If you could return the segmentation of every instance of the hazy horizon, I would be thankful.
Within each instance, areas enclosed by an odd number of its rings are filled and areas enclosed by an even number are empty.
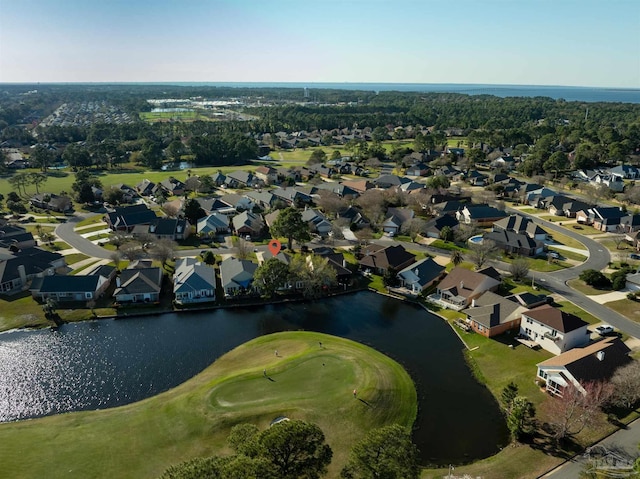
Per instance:
[[[325,83],[436,84],[618,88],[640,88],[640,2],[633,0],[559,0],[482,0],[458,0],[455,5],[437,0],[327,0],[321,4],[291,0],[193,0],[185,3],[172,0],[111,0],[100,2],[77,0],[0,0],[0,83]]]

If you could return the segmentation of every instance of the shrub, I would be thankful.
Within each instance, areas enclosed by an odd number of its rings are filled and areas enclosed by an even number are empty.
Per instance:
[[[606,288],[611,286],[611,282],[602,272],[590,269],[584,271],[579,275],[579,279],[583,281],[588,285],[592,286],[596,288]]]

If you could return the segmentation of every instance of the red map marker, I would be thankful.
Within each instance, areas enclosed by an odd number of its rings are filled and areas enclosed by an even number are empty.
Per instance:
[[[273,256],[277,256],[277,255],[281,250],[282,245],[280,241],[276,239],[273,239],[269,242],[268,247]]]

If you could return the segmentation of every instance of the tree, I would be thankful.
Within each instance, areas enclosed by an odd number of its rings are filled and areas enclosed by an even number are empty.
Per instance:
[[[308,256],[308,260],[302,256],[294,256],[289,266],[289,280],[293,285],[301,283],[303,296],[310,298],[320,297],[323,293],[327,291],[337,283],[336,273],[335,269],[330,266],[327,259],[316,255]]]
[[[119,251],[121,252],[123,258],[125,258],[130,261],[134,261],[139,259],[143,257],[144,253],[142,249],[139,244],[133,241],[124,242],[120,247]]]
[[[398,271],[395,268],[389,267],[385,272],[383,276],[383,284],[387,287],[395,287],[399,285],[400,281],[397,275]]]
[[[319,190],[317,193],[318,197],[315,201],[318,206],[330,217],[334,217],[338,212],[342,210],[348,205],[346,201],[333,192],[326,190]]]
[[[7,179],[10,185],[17,190],[17,194],[19,195],[23,193],[26,195],[26,185],[30,182],[29,178],[29,174],[25,173],[18,173]],[[16,199],[8,198],[12,201],[19,201],[19,197]]]
[[[553,430],[553,438],[560,441],[579,433],[594,422],[601,408],[610,400],[613,390],[609,383],[599,381],[582,384],[585,394],[570,382],[564,389],[562,397],[550,398],[546,403],[547,417],[549,417],[549,424]]]
[[[199,219],[205,217],[206,213],[197,200],[192,198],[186,201],[184,208],[184,216],[188,219],[190,224],[195,225]]]
[[[520,256],[513,260],[509,267],[510,272],[514,281],[520,281],[528,276],[529,270],[529,259]]]
[[[164,203],[161,208],[161,209],[168,217],[172,218],[176,218],[180,212],[181,208],[178,202],[171,202],[167,203]]]
[[[163,269],[167,262],[167,261],[174,257],[178,246],[176,242],[168,239],[161,239],[153,242],[153,245],[150,251],[151,256],[155,259],[161,262]]]
[[[532,402],[525,397],[517,396],[512,400],[509,413],[507,416],[507,425],[513,438],[518,441],[522,436],[524,434],[531,432],[533,420],[535,416],[535,408]]]
[[[440,232],[439,236],[443,241],[448,242],[453,241],[454,237],[454,233],[453,229],[449,226],[444,226]]]
[[[292,420],[278,423],[261,432],[257,439],[261,456],[269,460],[277,469],[280,479],[316,479],[325,473],[333,455],[332,451],[329,445],[325,443],[325,438],[323,432],[317,425],[299,420]]]
[[[103,193],[103,200],[112,205],[118,205],[123,201],[124,197],[124,191],[116,187],[111,187],[104,192]]]
[[[35,172],[29,174],[28,179],[29,183],[34,185],[36,188],[36,192],[38,195],[40,185],[45,184],[48,179],[48,178],[45,174],[39,173],[35,173]]]
[[[52,298],[48,298],[44,303],[42,306],[42,308],[46,318],[49,319],[53,316],[55,315],[58,304],[56,300]]]
[[[354,202],[361,208],[364,215],[372,224],[377,225],[384,219],[384,215],[386,211],[384,191],[377,189],[371,189],[366,191],[357,198]]]
[[[324,150],[320,148],[316,148],[311,154],[307,162],[308,165],[323,163],[327,160],[327,156]]]
[[[501,393],[501,402],[506,414],[509,414],[513,401],[518,395],[519,388],[512,380],[508,385],[504,387]]]
[[[173,161],[178,162],[181,160],[181,156],[185,153],[185,148],[183,144],[179,138],[175,138],[168,146],[167,151],[173,160]]]
[[[426,229],[427,222],[423,218],[416,217],[404,222],[401,226],[400,230],[402,234],[406,234],[410,237],[412,241],[415,241],[418,235],[424,233]]]
[[[355,445],[350,453],[348,462],[341,472],[341,477],[347,479],[417,479],[420,473],[418,465],[418,451],[412,441],[408,430],[399,425],[396,424],[372,430],[359,442]]]
[[[122,259],[122,254],[120,251],[116,250],[111,253],[110,256],[111,261],[113,262],[116,269],[116,270],[120,270],[120,267]]]
[[[450,256],[450,261],[454,266],[455,267],[462,263],[464,260],[464,258],[461,251],[457,250],[453,250]]]
[[[569,165],[569,160],[567,154],[561,151],[556,151],[543,163],[543,167],[545,171],[554,171],[556,178],[559,171],[563,171],[567,169]]]
[[[149,168],[154,169],[159,169],[162,164],[162,148],[159,142],[147,139],[143,145],[140,156],[140,160],[143,164]]]
[[[42,144],[37,144],[32,152],[30,157],[30,161],[40,167],[42,172],[46,172],[51,161],[53,156],[51,152],[48,147]]]
[[[241,260],[245,260],[249,258],[250,254],[250,250],[248,242],[244,238],[238,237],[234,237],[232,241],[234,246],[235,252],[236,257]]]
[[[65,149],[64,153],[62,154],[62,158],[67,164],[73,168],[86,168],[90,167],[92,163],[90,154],[88,150],[84,147],[77,144],[69,144]]]
[[[492,257],[496,250],[495,242],[491,240],[484,239],[482,243],[479,244],[475,243],[471,245],[470,250],[469,257],[476,267],[478,269],[482,268],[491,257]]]
[[[583,281],[588,285],[592,286],[596,288],[607,288],[611,286],[611,282],[602,272],[595,270],[591,269],[587,269],[579,274],[579,279]]]
[[[432,176],[428,179],[426,184],[429,188],[436,189],[447,188],[450,186],[450,182],[448,178],[442,174],[437,176]]]
[[[270,258],[263,262],[256,270],[254,274],[254,286],[260,290],[263,296],[270,298],[274,296],[277,290],[281,288],[286,284],[289,277],[289,266],[276,258]]]
[[[212,265],[214,265],[216,260],[215,261],[215,256],[213,252],[209,250],[208,250],[201,254],[202,260],[205,264]]]
[[[611,238],[613,241],[616,247],[616,250],[620,249],[620,245],[624,243],[625,241],[625,236],[623,235],[615,235],[611,236]]]
[[[611,379],[611,383],[613,388],[613,393],[612,402],[617,406],[632,409],[640,400],[640,361],[636,360],[624,366],[617,369]]]
[[[302,215],[300,211],[294,207],[289,207],[281,211],[271,227],[271,234],[275,237],[286,237],[288,242],[288,247],[291,251],[293,240],[296,240],[299,244],[311,240],[309,225],[302,219]]]
[[[259,452],[258,448],[257,439],[259,432],[258,427],[253,424],[243,423],[233,426],[227,439],[227,442],[230,447],[239,454],[243,454],[249,457],[253,457],[257,456]]]
[[[159,479],[278,479],[276,468],[267,460],[259,457],[254,458],[243,455],[233,455],[235,456],[219,457],[197,458],[169,467]]]

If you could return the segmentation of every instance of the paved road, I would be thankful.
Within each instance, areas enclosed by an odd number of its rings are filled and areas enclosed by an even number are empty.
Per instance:
[[[621,429],[596,445],[603,446],[609,450],[614,449],[622,449],[633,458],[638,455],[638,445],[640,442],[640,419],[630,424],[627,429]],[[578,455],[563,465],[540,477],[555,479],[575,479],[579,477],[587,461],[584,455]],[[624,477],[622,476],[610,476],[613,477]]]
[[[91,257],[102,259],[110,259],[111,252],[94,244],[90,241],[84,238],[74,231],[74,227],[81,221],[87,218],[99,215],[94,213],[88,214],[79,214],[58,225],[55,230],[55,234],[61,239],[82,253]]]
[[[550,290],[563,296],[575,304],[596,317],[612,325],[618,329],[632,336],[640,338],[640,324],[630,320],[624,316],[572,289],[565,283],[569,280],[576,278],[581,272],[587,269],[592,269],[600,271],[606,268],[611,259],[609,251],[600,244],[592,239],[570,230],[534,216],[511,209],[513,211],[530,218],[550,232],[556,231],[579,241],[583,243],[589,251],[589,257],[583,264],[550,273],[530,272],[529,277],[533,276],[535,280]]]

